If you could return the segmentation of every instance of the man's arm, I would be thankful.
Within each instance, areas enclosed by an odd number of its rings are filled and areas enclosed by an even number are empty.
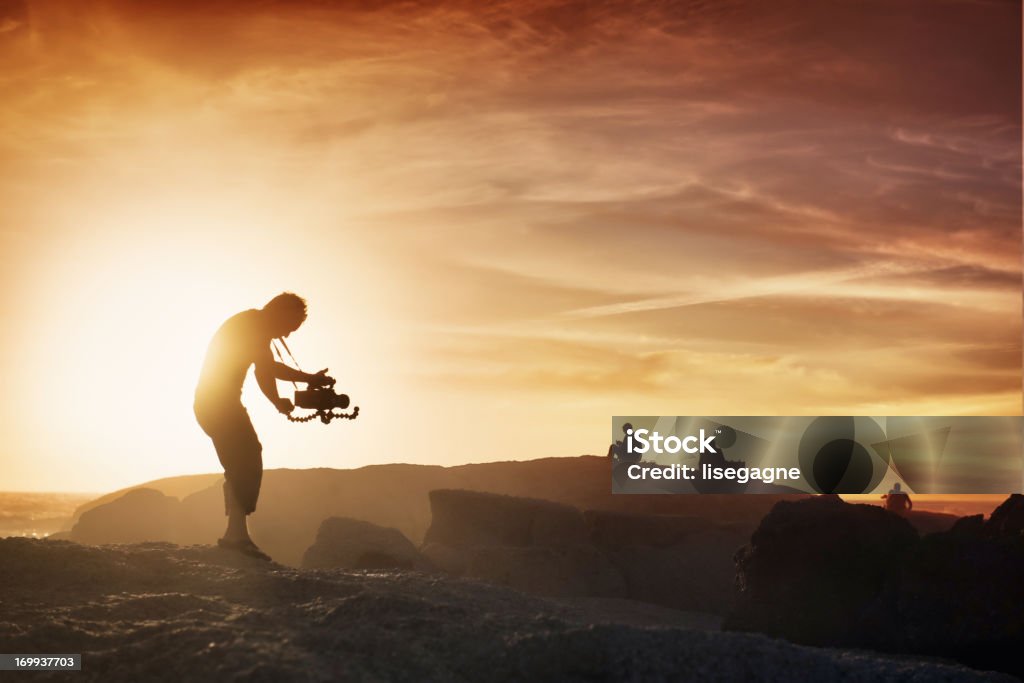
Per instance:
[[[288,415],[295,408],[290,400],[281,398],[278,393],[276,382],[277,374],[276,366],[288,368],[282,364],[275,362],[269,347],[265,348],[265,353],[261,352],[255,363],[254,373],[258,384],[262,392],[278,411]],[[288,379],[286,376],[281,379]],[[301,381],[297,379],[293,381]]]
[[[295,408],[290,400],[281,398],[277,392],[276,379],[295,382],[303,382],[310,386],[333,386],[335,382],[334,378],[328,376],[326,368],[314,374],[303,372],[274,360],[269,346],[261,352],[255,363],[255,373],[258,384],[261,390],[271,403],[281,412],[287,414]]]
[[[306,373],[271,359],[272,367],[271,373],[275,378],[287,381],[309,383],[317,384],[321,379],[320,375]]]

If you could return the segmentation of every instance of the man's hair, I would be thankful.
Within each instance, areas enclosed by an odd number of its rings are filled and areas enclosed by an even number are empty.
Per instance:
[[[290,292],[286,292],[276,296],[267,303],[262,309],[274,316],[281,315],[289,315],[294,314],[299,316],[302,322],[307,318],[307,308],[306,301],[302,298],[295,294]]]

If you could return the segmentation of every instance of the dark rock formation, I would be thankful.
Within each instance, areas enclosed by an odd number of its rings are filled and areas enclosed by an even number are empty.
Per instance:
[[[1024,496],[1014,495],[998,508],[986,523],[980,516],[965,518],[947,532],[927,536],[916,545],[899,566],[877,608],[879,614],[877,631],[886,635],[885,645],[902,651],[949,656],[971,664],[1000,669],[1024,677],[1024,662],[1021,658],[1021,646],[1024,642],[1024,539],[1019,528]]]
[[[425,537],[425,543],[440,543],[452,546],[492,545],[521,547],[532,546],[558,547],[588,542],[588,534],[586,524],[581,513],[573,507],[549,501],[465,490],[436,490],[429,493],[432,521]]]
[[[749,535],[749,529],[695,517],[596,511],[582,513],[570,507],[549,502],[467,491],[431,491],[434,518],[422,551],[441,570],[455,575],[477,578],[541,595],[615,597],[628,598],[681,609],[721,614],[731,605],[733,594],[733,555]]]
[[[587,526],[582,514],[576,508],[548,501],[461,490],[436,490],[429,493],[432,509],[432,523],[427,532],[423,551],[439,568],[452,574],[481,579],[533,593],[552,596],[591,596],[618,597],[623,595],[623,578],[609,563],[607,557],[590,544]]]
[[[666,547],[679,544],[695,533],[703,532],[719,525],[713,520],[708,518],[671,515],[654,515],[601,511],[586,511],[585,517],[590,533],[590,538],[597,546],[609,550],[617,550],[628,547],[639,546]]]
[[[331,517],[321,524],[314,544],[304,554],[302,566],[308,568],[384,569],[388,568],[405,569],[426,569],[426,563],[409,540],[398,530],[379,526],[365,521],[348,518]]]
[[[736,555],[738,596],[736,606],[723,626],[730,629],[761,632],[808,644],[864,645],[874,641],[864,633],[870,605],[881,595],[886,579],[918,540],[917,533],[904,518],[875,506],[846,504],[836,496],[822,496],[797,502],[782,502],[776,505],[753,534],[749,544]]]
[[[933,533],[941,532],[949,530],[961,517],[946,513],[916,510],[912,510],[902,515],[917,531],[922,536]]]
[[[1024,497],[1014,494],[986,522],[981,515],[962,518],[948,530],[917,538],[904,518],[875,507],[848,504],[828,496],[796,503],[778,503],[737,557],[739,596],[737,606],[725,621],[723,628],[758,631],[807,644],[869,647],[881,650],[955,658],[972,665],[1024,675],[1020,649],[1024,639],[1024,541],[1020,528]]]
[[[720,524],[705,518],[662,515],[642,515],[588,510],[585,516],[590,527],[592,542],[606,554],[614,567],[622,574],[625,584],[625,594],[634,599],[687,610],[723,614],[731,607],[734,597],[734,554],[749,538],[751,530],[743,525]]]
[[[1013,494],[993,511],[986,526],[988,535],[992,537],[1008,537],[1024,533],[1024,494]]]

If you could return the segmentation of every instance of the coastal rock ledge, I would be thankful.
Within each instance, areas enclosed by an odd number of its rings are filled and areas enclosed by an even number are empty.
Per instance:
[[[1009,677],[939,662],[845,650],[799,646],[756,634],[728,633],[682,628],[688,614],[664,609],[659,623],[642,625],[603,603],[536,598],[505,588],[407,570],[301,570],[242,557],[212,547],[159,544],[89,547],[69,542],[0,538],[0,585],[4,586],[0,619],[0,641],[10,653],[83,653],[83,669],[75,681],[189,680],[194,681],[433,681],[520,680],[543,681],[641,680],[774,681],[1011,681]],[[67,680],[67,673],[40,674],[33,680]]]

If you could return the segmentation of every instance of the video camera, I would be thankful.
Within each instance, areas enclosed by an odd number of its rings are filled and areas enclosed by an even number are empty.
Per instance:
[[[350,404],[350,399],[348,395],[335,393],[330,386],[319,386],[301,390],[295,391],[294,398],[295,407],[320,411],[330,411],[335,409],[346,410]]]
[[[330,381],[325,384],[309,384],[306,390],[296,390],[294,397],[294,405],[299,408],[316,411],[304,417],[288,416],[289,420],[295,422],[305,422],[317,417],[326,425],[333,419],[343,419],[352,420],[359,416],[359,407],[355,405],[349,413],[341,412],[350,407],[350,397],[346,394],[335,393],[333,389],[334,382],[332,378],[326,378]]]

